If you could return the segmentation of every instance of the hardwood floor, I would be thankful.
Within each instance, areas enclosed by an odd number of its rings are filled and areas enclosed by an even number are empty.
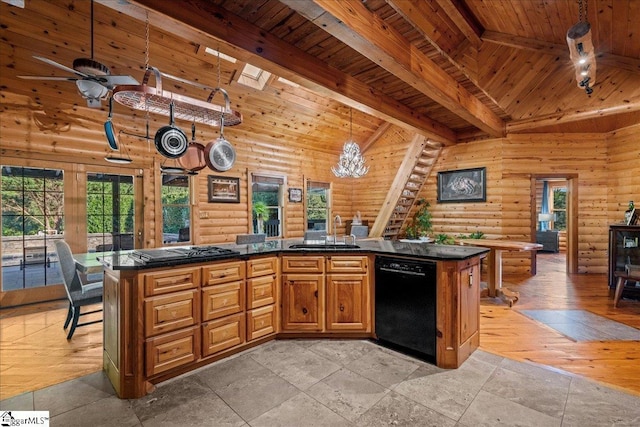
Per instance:
[[[512,290],[520,292],[520,300],[510,309],[505,305],[498,305],[487,299],[481,300],[480,345],[482,349],[511,359],[534,362],[568,371],[640,395],[640,343],[636,341],[595,341],[577,342],[547,326],[523,315],[519,310],[532,309],[580,309],[640,329],[640,301],[624,301],[615,309],[607,285],[607,275],[589,275],[565,274],[564,254],[538,254],[537,276],[519,278],[505,277],[506,285]]]
[[[541,253],[538,257],[538,275],[531,277],[505,277],[506,286],[520,292],[520,299],[511,309],[492,300],[483,299],[481,303],[481,349],[513,359],[530,361],[550,366],[595,380],[640,395],[640,343],[636,341],[599,341],[577,342],[544,325],[525,316],[519,311],[526,309],[581,309],[613,320],[640,329],[640,302],[623,301],[615,310],[607,287],[605,275],[566,275],[564,268],[564,255]],[[67,300],[0,311],[0,400],[28,391],[39,389],[100,370],[102,365],[102,323],[78,328],[72,340],[67,342],[62,326],[66,317]]]
[[[63,325],[66,318],[68,302],[65,300],[0,310],[0,400],[28,391],[32,391],[98,371],[102,368],[102,323],[77,328],[72,339],[67,341]],[[91,316],[102,316],[100,314],[86,316],[86,320]],[[87,311],[92,307],[86,307]]]

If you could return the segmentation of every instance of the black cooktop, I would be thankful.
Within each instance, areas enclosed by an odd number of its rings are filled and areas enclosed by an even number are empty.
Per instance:
[[[170,261],[192,259],[213,260],[218,258],[241,254],[234,250],[222,248],[214,246],[192,246],[190,247],[169,248],[155,249],[146,249],[134,250],[129,256],[142,263],[147,264],[161,263]]]

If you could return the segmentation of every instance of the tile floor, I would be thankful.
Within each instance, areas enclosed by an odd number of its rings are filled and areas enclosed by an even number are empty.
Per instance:
[[[539,366],[513,361],[478,350],[458,370],[445,370],[378,346],[372,342],[355,340],[281,340],[273,341],[161,384],[152,393],[138,400],[123,400],[116,398],[112,388],[102,371],[44,389],[0,401],[0,410],[49,410],[52,426],[331,426],[570,426],[640,425],[640,397],[624,393],[581,378]]]

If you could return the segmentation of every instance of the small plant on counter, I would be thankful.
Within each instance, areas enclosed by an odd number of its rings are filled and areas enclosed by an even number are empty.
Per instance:
[[[476,231],[467,236],[468,235],[461,234],[457,236],[457,238],[462,239],[483,239],[485,238],[484,233],[480,231]]]
[[[438,244],[453,244],[455,240],[446,234],[437,234],[435,238],[435,243]]]
[[[423,197],[416,202],[418,209],[414,214],[410,223],[405,229],[405,234],[408,239],[418,239],[422,237],[426,237],[432,230],[432,224],[431,222],[432,216],[428,209],[431,205]]]

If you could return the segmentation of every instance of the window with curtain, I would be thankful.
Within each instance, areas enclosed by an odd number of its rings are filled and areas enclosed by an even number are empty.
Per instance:
[[[6,291],[57,284],[62,282],[55,252],[55,240],[64,237],[64,170],[56,169],[5,166],[0,167],[2,171],[0,190],[2,201],[2,290]]]
[[[134,193],[133,176],[104,174],[100,173],[87,173],[87,247],[89,251],[101,252],[105,251],[134,249]]]
[[[307,230],[320,230],[324,231],[328,230],[329,207],[330,195],[330,183],[314,181],[307,181],[306,196],[306,212]]]
[[[190,225],[191,214],[190,193],[190,181],[188,176],[184,175],[168,175],[162,175],[161,197],[162,203],[162,222],[163,244],[173,244],[181,242],[186,242],[191,240]]]
[[[567,223],[566,212],[566,202],[567,188],[563,186],[564,187],[553,187],[553,198],[552,202],[551,211],[553,214],[553,229],[558,230],[566,230]]]
[[[271,175],[251,174],[252,206],[252,225],[253,233],[264,233],[269,237],[282,237],[283,233],[282,226],[283,207],[284,199],[283,195],[284,191],[285,178],[283,176]]]

